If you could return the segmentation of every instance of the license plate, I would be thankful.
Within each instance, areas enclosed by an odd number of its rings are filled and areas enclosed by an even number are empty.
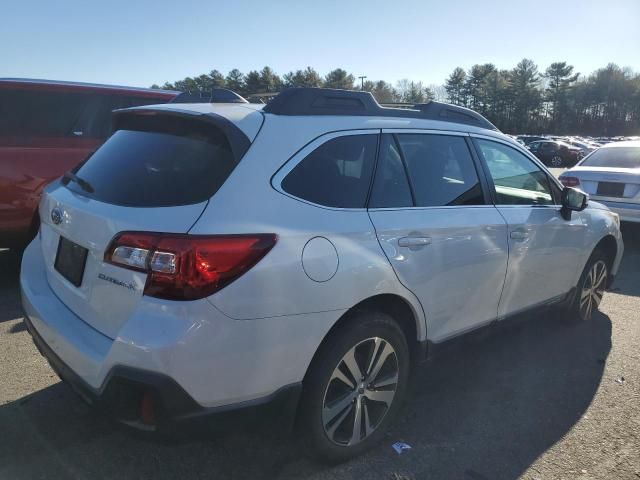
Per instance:
[[[625,185],[624,183],[606,182],[598,182],[597,194],[603,196],[618,197],[622,197],[624,193]]]
[[[54,267],[59,273],[71,283],[77,287],[81,285],[83,277],[88,250],[63,237],[60,237]]]

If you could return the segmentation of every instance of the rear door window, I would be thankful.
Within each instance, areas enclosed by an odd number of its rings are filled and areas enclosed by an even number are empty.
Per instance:
[[[460,136],[456,136],[433,134],[400,134],[396,136],[402,157],[406,165],[415,199],[415,206],[420,207],[454,206],[467,205],[480,205],[485,204],[482,188],[470,151],[464,138]]]
[[[414,205],[411,191],[406,174],[406,168],[400,154],[398,145],[393,135],[389,134],[383,134],[380,144],[380,150],[377,168],[369,206],[371,208],[394,208],[411,207]]]
[[[281,182],[282,190],[294,196],[322,206],[345,208],[364,208],[366,204],[375,158],[378,136],[373,134],[344,135],[332,139],[321,145],[296,165]]]
[[[67,182],[67,187],[77,193],[106,203],[136,207],[159,207],[184,205],[198,203],[208,200],[222,185],[235,167],[236,161],[226,137],[218,128],[200,121],[178,117],[153,116],[149,120],[139,119],[116,131],[93,155],[75,170],[76,175],[90,185],[92,191],[86,191],[76,182]]]

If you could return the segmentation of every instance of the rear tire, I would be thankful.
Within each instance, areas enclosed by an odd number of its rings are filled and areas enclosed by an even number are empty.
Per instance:
[[[568,312],[572,320],[576,320],[581,322],[588,321],[592,318],[593,312],[598,309],[606,289],[609,275],[609,261],[602,251],[596,250],[591,256],[585,267],[579,280],[573,300],[569,307]]]
[[[299,426],[306,437],[312,454],[324,461],[332,463],[342,462],[367,450],[380,440],[393,421],[404,400],[409,382],[410,356],[407,341],[401,328],[389,315],[381,312],[361,311],[353,314],[346,324],[336,330],[319,349],[304,380],[299,421]]]

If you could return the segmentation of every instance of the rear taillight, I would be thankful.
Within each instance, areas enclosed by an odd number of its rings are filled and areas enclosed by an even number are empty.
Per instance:
[[[561,183],[565,186],[570,187],[575,187],[580,185],[580,181],[577,177],[569,176],[560,176],[559,179]]]
[[[147,232],[122,232],[114,237],[105,253],[105,262],[130,269],[148,273],[144,294],[155,297],[176,300],[192,300],[209,296],[235,280],[246,272],[268,253],[278,240],[275,234],[216,235],[210,236],[153,233]]]

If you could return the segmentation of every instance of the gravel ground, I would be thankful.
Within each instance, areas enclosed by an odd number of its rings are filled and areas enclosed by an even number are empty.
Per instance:
[[[255,430],[233,431],[186,444],[165,445],[138,438],[98,416],[58,379],[33,345],[21,319],[16,259],[9,251],[0,251],[0,479],[49,478],[151,478],[155,480],[172,478],[393,479],[574,479],[640,479],[640,228],[624,228],[626,247],[623,266],[613,292],[606,294],[601,311],[590,323],[570,325],[541,312],[481,340],[473,341],[438,358],[417,374],[416,387],[396,428],[380,446],[364,456],[343,465],[328,467],[306,458],[297,439]],[[398,456],[391,448],[391,444],[401,439],[414,448]]]

